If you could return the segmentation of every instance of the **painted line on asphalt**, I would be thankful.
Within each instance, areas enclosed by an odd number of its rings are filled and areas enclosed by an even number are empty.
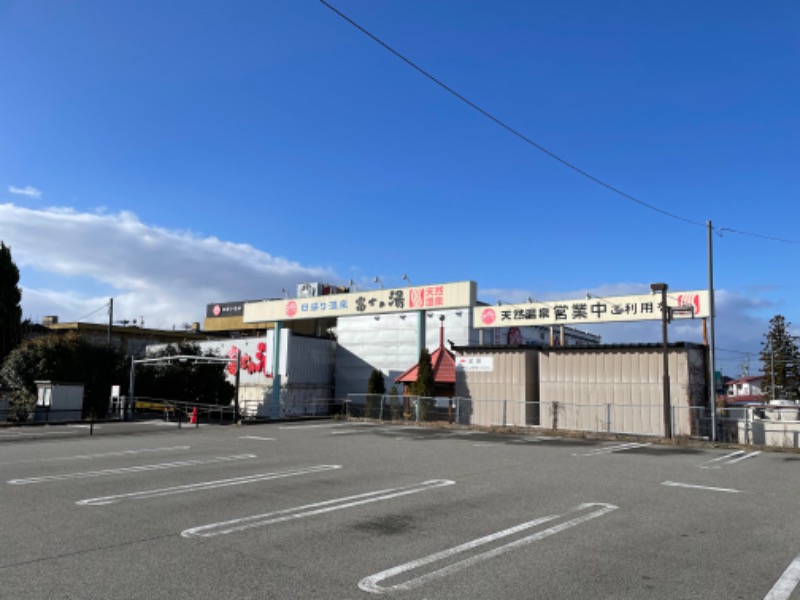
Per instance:
[[[130,499],[144,499],[176,494],[193,492],[230,486],[247,484],[276,479],[340,469],[342,465],[320,465],[311,467],[268,473],[258,474],[229,479],[196,483],[159,489],[127,493],[79,500],[75,503],[82,506],[93,506],[106,505]]]
[[[755,451],[735,459],[728,461],[727,465],[728,464],[732,464],[740,462],[754,457],[760,454],[762,452],[760,451]]]
[[[714,468],[720,468],[720,466],[713,463],[722,462],[737,456],[744,454],[744,451],[740,450],[720,457],[715,458],[704,463],[698,466],[701,468],[705,468],[707,469]]]
[[[255,454],[242,454],[225,457],[217,457],[209,459],[196,459],[166,463],[129,467],[56,475],[8,480],[8,484],[16,485],[33,484],[56,481],[87,478],[126,473],[134,473],[175,468],[205,465],[256,458]]]
[[[38,428],[32,428],[24,431],[20,430],[11,431],[7,432],[3,431],[0,437],[11,436],[20,438],[29,437],[35,437],[53,435],[69,435],[81,433],[74,429],[70,430],[48,430],[36,427]]]
[[[54,457],[38,459],[28,459],[16,461],[0,463],[0,466],[28,463],[41,462],[70,461],[68,460],[91,460],[99,458],[105,458],[134,455],[144,453],[167,452],[181,450],[187,450],[192,447],[191,446],[180,446],[146,449],[121,451],[93,454],[68,456],[62,457]]]
[[[453,480],[431,480],[403,487],[375,491],[321,502],[273,512],[225,521],[184,530],[181,534],[184,538],[195,537],[211,537],[308,517],[371,503],[400,497],[454,484]]]
[[[765,600],[788,600],[800,581],[800,556],[798,556],[788,567],[764,599]]]
[[[332,431],[330,435],[349,435],[365,433],[369,433],[370,431],[361,427],[360,429],[349,430],[345,431]]]
[[[436,579],[448,576],[454,573],[474,566],[479,563],[533,543],[609,513],[617,509],[616,505],[601,503],[582,504],[563,515],[550,515],[521,524],[427,556],[377,573],[361,580],[357,586],[364,591],[379,594],[410,590]],[[384,581],[441,561],[446,560],[463,553],[549,522],[567,517],[573,513],[596,507],[600,508],[516,540],[425,573],[413,578],[393,585],[385,586],[379,584]]]
[[[748,453],[742,450],[740,450],[708,461],[698,466],[705,469],[716,469],[721,468],[721,465],[731,465],[754,457],[760,454],[762,451],[756,451]]]
[[[250,439],[268,441],[274,441],[277,439],[275,438],[269,437],[265,437],[250,435],[246,435],[248,436],[240,436],[239,439]]]
[[[289,430],[311,429],[316,428],[331,428],[354,427],[374,427],[374,423],[329,423],[327,424],[295,425],[278,426],[278,429]]]
[[[661,485],[672,487],[676,487],[709,491],[725,492],[730,493],[743,493],[739,490],[728,488],[724,488],[705,486],[668,481],[664,481]]]
[[[650,443],[627,443],[623,444],[615,445],[596,449],[587,453],[576,453],[572,456],[593,456],[617,452],[621,452],[649,446],[653,444]]]

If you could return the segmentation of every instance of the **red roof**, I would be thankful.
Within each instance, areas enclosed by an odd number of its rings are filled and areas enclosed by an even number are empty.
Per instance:
[[[761,394],[749,395],[727,396],[725,398],[725,405],[745,404],[749,403],[758,402],[765,404],[767,403],[767,399],[766,395]]]
[[[747,376],[734,380],[728,381],[725,385],[730,386],[735,384],[750,383],[756,381],[763,380],[765,375],[756,375],[754,376]]]
[[[444,328],[440,326],[439,347],[431,355],[431,361],[434,379],[434,383],[449,384],[454,384],[456,380],[456,370],[454,354],[444,348]],[[417,381],[418,375],[418,365],[414,365],[395,379],[395,383],[412,383]]]

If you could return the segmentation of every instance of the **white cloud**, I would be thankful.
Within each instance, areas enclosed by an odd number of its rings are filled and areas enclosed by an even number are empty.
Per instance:
[[[27,196],[34,199],[40,199],[42,196],[42,192],[36,188],[29,185],[24,188],[18,188],[14,186],[9,186],[8,191],[13,194]]]
[[[134,213],[93,214],[60,208],[36,210],[0,203],[0,238],[10,247],[24,287],[26,270],[31,270],[42,280],[38,275],[49,274],[57,286],[48,281],[47,289],[23,287],[23,311],[26,316],[58,315],[62,320],[77,319],[108,302],[108,296],[98,296],[97,288],[105,288],[114,299],[115,315],[128,319],[144,317],[147,326],[168,328],[189,321],[203,321],[206,303],[276,297],[282,288],[293,290],[298,283],[309,281],[338,281],[338,277],[328,269],[303,265],[281,257],[276,257],[251,246],[143,224]],[[102,312],[93,319],[103,321]]]

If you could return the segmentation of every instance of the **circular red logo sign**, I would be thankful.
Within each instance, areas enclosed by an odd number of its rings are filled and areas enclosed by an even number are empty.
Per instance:
[[[286,308],[286,315],[290,317],[292,317],[296,315],[297,311],[297,306],[296,302],[292,300],[287,303]]]
[[[219,316],[221,313],[221,308],[219,305],[215,305],[213,308],[213,315],[215,316]]]
[[[488,308],[482,311],[481,315],[481,319],[483,323],[487,325],[491,325],[496,319],[496,314],[494,309]]]

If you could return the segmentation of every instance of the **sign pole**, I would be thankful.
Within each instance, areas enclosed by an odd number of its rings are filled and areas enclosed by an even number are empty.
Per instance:
[[[663,369],[663,405],[664,437],[668,439],[672,439],[672,426],[670,392],[669,363],[668,334],[668,317],[670,309],[667,304],[667,293],[668,287],[666,283],[652,283],[650,289],[654,292],[661,292],[661,306]]]

